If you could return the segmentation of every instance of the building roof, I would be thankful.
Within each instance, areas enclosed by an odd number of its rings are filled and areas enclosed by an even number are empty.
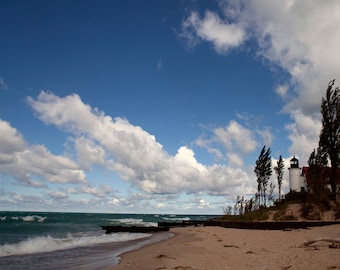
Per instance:
[[[293,158],[289,161],[298,161],[297,157],[296,159],[294,155]]]

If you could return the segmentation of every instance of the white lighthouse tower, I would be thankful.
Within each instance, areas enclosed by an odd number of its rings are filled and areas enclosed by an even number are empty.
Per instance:
[[[304,183],[302,182],[301,184],[301,179],[300,174],[301,176],[301,171],[299,167],[299,163],[298,159],[294,156],[290,161],[289,176],[290,190],[292,191],[301,192],[301,188],[305,189],[304,188]]]

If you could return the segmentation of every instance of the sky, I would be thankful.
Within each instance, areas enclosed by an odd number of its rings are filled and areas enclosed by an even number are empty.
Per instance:
[[[340,47],[340,0],[298,0],[227,0],[129,1],[2,0],[0,4],[0,210],[136,213],[221,214],[227,205],[233,205],[237,195],[252,196],[257,190],[255,163],[263,146],[270,147],[273,167],[281,154],[286,164],[283,186],[283,193],[289,192],[288,174],[289,160],[295,155],[302,166],[306,166],[310,153],[317,147],[321,124],[320,104],[330,80],[334,79],[337,87],[340,81],[340,63],[338,59]],[[277,197],[277,181],[274,171],[271,181],[276,185],[274,193]]]

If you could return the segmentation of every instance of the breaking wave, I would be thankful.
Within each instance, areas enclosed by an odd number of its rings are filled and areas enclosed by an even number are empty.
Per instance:
[[[29,215],[25,216],[4,216],[0,217],[0,221],[16,221],[33,222],[38,222],[40,223],[45,221],[47,217],[43,217],[38,215]]]
[[[173,221],[187,221],[192,220],[188,217],[163,217],[164,220]]]
[[[119,233],[115,234],[90,235],[78,237],[70,234],[64,238],[56,238],[49,236],[43,236],[31,238],[14,244],[5,244],[0,246],[0,257],[4,257],[8,256],[17,255],[32,254],[36,253],[49,252],[74,248],[93,245],[100,244],[133,240],[143,238],[150,236],[149,234],[129,233]]]
[[[158,223],[156,222],[147,222],[142,219],[130,218],[124,218],[120,219],[110,219],[110,222],[115,225],[122,225],[139,226],[158,226]]]

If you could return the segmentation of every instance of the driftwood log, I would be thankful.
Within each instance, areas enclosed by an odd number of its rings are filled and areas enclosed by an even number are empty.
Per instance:
[[[333,248],[340,248],[340,238],[321,237],[318,238],[306,241],[301,245],[299,246],[301,247],[305,247],[310,245],[316,242],[324,241],[326,242],[330,242],[333,244],[328,247]]]

